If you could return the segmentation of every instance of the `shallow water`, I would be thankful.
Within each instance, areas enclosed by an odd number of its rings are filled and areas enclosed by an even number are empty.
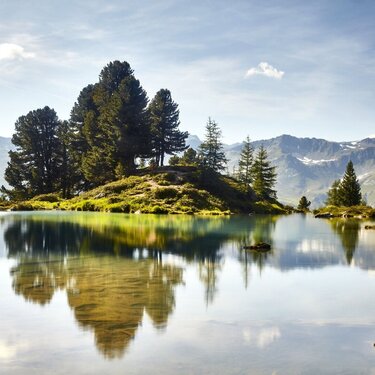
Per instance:
[[[307,215],[197,218],[190,216],[168,216],[54,212],[50,213],[7,213],[0,216],[0,374],[101,374],[342,374],[375,374],[375,231],[365,230],[366,222],[350,220],[319,220]],[[244,244],[263,241],[273,244],[271,252],[264,254],[241,250]]]

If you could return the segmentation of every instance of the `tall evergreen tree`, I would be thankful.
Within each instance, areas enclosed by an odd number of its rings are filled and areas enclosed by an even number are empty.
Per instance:
[[[250,186],[252,182],[252,176],[251,171],[253,163],[253,153],[254,151],[250,141],[250,137],[248,135],[243,144],[243,148],[242,148],[238,165],[238,179],[242,182],[246,189],[246,191],[250,191]]]
[[[352,161],[349,161],[347,165],[345,173],[339,187],[340,206],[341,205],[349,207],[356,205],[360,205],[362,198],[360,185],[355,173],[354,168]]]
[[[201,166],[217,172],[224,170],[226,166],[227,160],[224,152],[223,145],[221,141],[221,131],[218,126],[217,123],[209,118],[206,127],[206,132],[205,139],[199,147],[198,155],[199,157]]]
[[[189,147],[185,143],[188,136],[188,132],[183,132],[178,129],[180,124],[179,119],[179,113],[178,106],[172,99],[170,91],[166,89],[162,89],[157,92],[155,96],[149,104],[148,111],[151,129],[151,139],[153,152],[157,165],[163,166],[165,153],[171,155],[183,151]]]
[[[12,138],[12,143],[16,146],[16,150],[9,152],[10,160],[5,172],[5,180],[14,188],[8,192],[11,198],[20,199],[29,198],[36,195],[44,193],[48,193],[60,190],[60,176],[62,161],[60,157],[62,148],[61,142],[57,135],[61,124],[54,110],[46,106],[46,107],[29,112],[27,115],[19,117],[15,124],[15,133]]]
[[[266,150],[262,144],[257,153],[251,170],[253,179],[252,187],[258,197],[265,200],[276,199],[276,192],[274,189],[276,182],[277,173],[276,175],[276,167],[272,166],[268,159],[268,155]]]
[[[149,126],[146,111],[148,99],[138,80],[134,76],[133,71],[127,62],[114,61],[105,66],[99,75],[99,82],[94,85],[90,85],[83,89],[72,111],[70,124],[74,135],[73,140],[77,146],[77,155],[81,153],[81,157],[77,156],[75,159],[81,170],[81,180],[89,182],[89,186],[96,186],[117,178],[122,174],[130,174],[136,169],[135,158],[151,155]]]

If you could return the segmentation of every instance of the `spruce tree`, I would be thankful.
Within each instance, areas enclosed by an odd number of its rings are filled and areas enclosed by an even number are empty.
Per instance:
[[[351,206],[360,205],[362,198],[360,185],[355,173],[352,161],[349,161],[347,165],[345,173],[339,187],[340,205],[349,207]]]
[[[309,200],[305,197],[307,196],[302,196],[299,201],[297,208],[298,210],[303,211],[308,211],[311,204],[311,201],[307,201]]]
[[[265,200],[269,200],[276,199],[276,192],[274,189],[276,182],[276,167],[272,166],[268,159],[268,155],[266,150],[262,144],[257,153],[251,169],[253,181],[252,186],[255,192],[259,199]]]
[[[226,167],[227,160],[223,149],[223,145],[221,141],[221,131],[218,126],[217,123],[209,118],[206,127],[206,132],[205,139],[199,147],[198,156],[200,161],[200,165],[204,168],[217,172],[224,170]]]
[[[7,192],[11,198],[18,199],[25,199],[40,194],[55,192],[60,190],[61,184],[60,176],[62,163],[61,155],[62,145],[58,135],[59,128],[62,124],[59,120],[54,110],[46,106],[46,107],[29,112],[27,115],[19,117],[15,124],[15,133],[12,138],[12,143],[16,146],[16,150],[8,152],[10,158],[5,173],[5,179],[13,189]]]
[[[251,171],[253,163],[253,154],[254,150],[251,144],[249,136],[248,135],[243,144],[243,148],[242,148],[238,165],[238,178],[242,183],[245,187],[246,191],[249,192],[250,190],[250,186],[252,182],[252,176]]]
[[[179,113],[178,106],[172,99],[170,91],[166,89],[160,89],[150,103],[148,108],[148,112],[150,123],[152,150],[157,165],[163,166],[165,154],[173,155],[178,152],[186,150],[187,148],[185,141],[188,136],[188,132],[183,132],[178,129],[180,124],[179,119]]]

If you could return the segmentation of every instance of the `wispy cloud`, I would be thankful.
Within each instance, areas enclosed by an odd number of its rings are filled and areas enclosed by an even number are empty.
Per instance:
[[[26,52],[24,48],[24,47],[21,46],[17,44],[9,43],[4,43],[0,44],[0,60],[18,60],[27,59],[35,57],[35,54],[31,52]]]
[[[263,75],[271,78],[280,79],[284,76],[285,72],[279,70],[274,67],[268,63],[266,62],[260,62],[258,66],[250,68],[246,73],[245,77],[248,78],[257,75]]]

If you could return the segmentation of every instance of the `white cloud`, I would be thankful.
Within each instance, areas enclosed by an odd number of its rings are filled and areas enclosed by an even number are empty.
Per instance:
[[[280,79],[284,76],[285,72],[279,70],[269,64],[269,63],[265,62],[261,62],[257,67],[250,68],[246,73],[245,77],[247,78],[256,75],[263,75],[271,78]]]
[[[9,60],[22,59],[26,59],[35,57],[35,53],[26,52],[24,48],[21,46],[17,44],[9,43],[3,43],[1,44],[0,45],[0,60]]]
[[[247,345],[252,343],[255,344],[258,348],[262,349],[270,345],[281,337],[281,333],[279,328],[274,326],[263,328],[245,328],[242,333],[243,334],[243,338]]]

